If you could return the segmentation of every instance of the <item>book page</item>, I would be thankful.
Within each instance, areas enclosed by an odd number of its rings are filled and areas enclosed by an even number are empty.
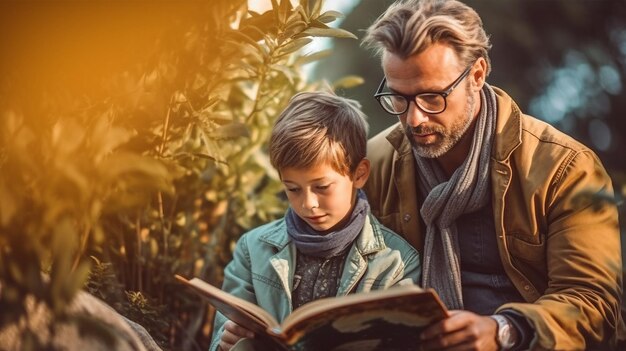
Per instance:
[[[193,278],[189,280],[179,275],[175,275],[177,280],[192,288],[204,297],[219,311],[232,321],[256,333],[265,333],[269,329],[278,328],[278,322],[269,313],[253,303],[232,295],[198,278]]]
[[[391,347],[394,343],[401,344],[408,341],[412,345],[419,342],[418,336],[422,329],[433,322],[448,317],[447,311],[433,290],[425,290],[417,286],[403,286],[384,290],[316,300],[303,306],[295,311],[283,322],[282,327],[287,343],[307,348],[331,348],[345,343],[348,348],[357,346],[353,342],[376,344]],[[322,334],[327,335],[326,341],[320,339]],[[332,342],[327,339],[332,336]]]

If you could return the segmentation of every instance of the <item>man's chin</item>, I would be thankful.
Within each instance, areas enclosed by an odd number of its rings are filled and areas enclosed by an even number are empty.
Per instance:
[[[431,159],[441,157],[446,152],[442,150],[440,145],[431,144],[429,145],[423,145],[413,142],[412,145],[413,149],[417,155],[423,158],[429,158]]]

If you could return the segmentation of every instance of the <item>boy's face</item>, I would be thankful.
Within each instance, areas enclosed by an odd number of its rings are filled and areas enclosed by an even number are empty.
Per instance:
[[[364,159],[359,164],[352,178],[348,175],[342,175],[327,164],[316,165],[309,168],[286,168],[280,170],[282,181],[292,210],[311,227],[322,235],[344,225],[349,218],[356,199],[356,190],[363,187],[369,175],[369,161]]]

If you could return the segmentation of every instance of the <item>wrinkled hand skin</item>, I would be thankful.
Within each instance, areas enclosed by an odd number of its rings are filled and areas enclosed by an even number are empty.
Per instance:
[[[488,316],[483,316],[467,311],[454,310],[450,312],[450,317],[434,324],[423,331],[421,335],[422,342],[420,350],[444,350],[453,351],[468,350],[495,351],[499,349],[496,338],[497,330],[497,322]]]

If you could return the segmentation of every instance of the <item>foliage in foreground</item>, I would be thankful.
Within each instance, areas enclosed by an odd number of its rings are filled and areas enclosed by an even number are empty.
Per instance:
[[[173,273],[198,277],[219,285],[224,264],[230,259],[232,246],[243,231],[282,215],[285,205],[276,173],[270,168],[265,147],[273,121],[295,92],[321,87],[306,82],[301,66],[328,55],[328,51],[305,54],[302,49],[316,36],[355,38],[351,33],[325,25],[341,15],[335,11],[321,12],[322,0],[303,0],[294,8],[289,1],[272,1],[272,9],[262,14],[248,11],[244,1],[212,0],[199,5],[197,16],[180,20],[160,34],[147,58],[103,80],[106,99],[86,95],[79,97],[47,92],[39,116],[15,101],[1,101],[0,156],[0,328],[25,317],[25,296],[33,296],[54,312],[49,332],[54,333],[56,323],[78,323],[80,319],[63,313],[74,296],[88,281],[87,290],[111,304],[126,316],[144,325],[164,348],[205,349],[210,329],[211,315],[197,297],[174,283]],[[24,344],[37,349],[45,347],[32,331],[23,334]],[[354,80],[343,80],[341,84],[355,84]]]

